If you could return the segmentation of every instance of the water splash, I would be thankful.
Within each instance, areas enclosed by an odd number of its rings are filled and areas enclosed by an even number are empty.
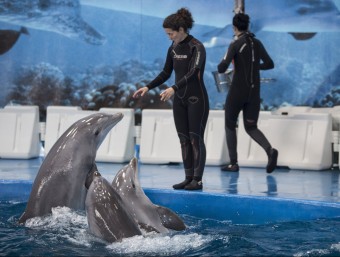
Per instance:
[[[188,234],[182,234],[168,235],[164,236],[159,234],[151,236],[137,236],[130,238],[125,238],[122,242],[116,243],[111,244],[106,247],[115,253],[126,254],[149,255],[157,255],[161,254],[166,256],[171,255],[175,255],[179,253],[183,254],[187,251],[193,251],[198,250],[206,245],[208,245],[214,240],[213,236],[207,235],[202,235],[195,233]]]

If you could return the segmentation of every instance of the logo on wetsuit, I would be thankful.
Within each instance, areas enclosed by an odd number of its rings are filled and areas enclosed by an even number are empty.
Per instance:
[[[188,98],[188,102],[192,104],[194,104],[198,103],[199,99],[197,96],[192,96]]]
[[[189,57],[186,55],[177,55],[175,51],[173,49],[174,57],[172,58],[179,59],[186,59]]]

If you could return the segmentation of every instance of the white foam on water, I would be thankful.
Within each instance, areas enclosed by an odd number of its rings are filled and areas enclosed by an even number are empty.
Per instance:
[[[339,243],[331,244],[329,249],[314,249],[303,252],[299,252],[293,255],[295,257],[313,256],[325,256],[334,255],[336,251],[337,255],[340,253],[340,241]]]
[[[202,246],[207,245],[213,241],[215,237],[208,235],[200,235],[196,233],[191,233],[189,234],[166,235],[156,234],[152,234],[152,236],[135,236],[130,238],[126,238],[121,241],[123,242],[116,242],[109,245],[107,247],[111,252],[122,254],[153,254],[162,253],[162,255],[171,255],[201,248]]]
[[[167,234],[149,233],[143,233],[143,235],[123,239],[122,242],[117,242],[107,245],[106,248],[113,253],[132,254],[159,254],[166,255],[186,252],[187,251],[198,250],[208,245],[217,238],[212,235],[202,235],[190,231],[177,232],[171,232]],[[66,207],[57,207],[52,209],[52,213],[43,217],[35,217],[26,221],[25,226],[35,230],[46,231],[46,237],[53,242],[59,238],[63,238],[75,245],[81,245],[89,248],[93,246],[94,243],[100,242],[105,243],[89,233],[87,219],[85,212],[78,212]]]
[[[13,200],[8,201],[9,204],[14,204],[12,205],[19,204],[21,203],[21,201]]]
[[[333,244],[331,245],[331,249],[336,250],[340,252],[340,241],[339,243]]]
[[[93,241],[93,237],[88,233],[88,225],[86,216],[84,212],[77,212],[67,207],[57,207],[52,209],[52,214],[41,217],[35,217],[30,219],[26,221],[25,226],[32,229],[41,230],[49,230],[48,237],[60,237],[64,238],[74,244],[79,245],[83,245],[89,247]]]
[[[305,257],[314,256],[326,256],[330,254],[331,252],[330,250],[326,249],[311,249],[313,250],[309,250],[304,252],[300,252],[296,254],[292,255],[295,257],[302,257],[307,256]]]
[[[35,217],[27,220],[25,224],[27,227],[34,228],[39,228],[43,227],[48,228],[61,228],[65,227],[65,228],[71,225],[74,226],[82,226],[87,225],[87,221],[86,216],[82,213],[78,213],[74,211],[67,207],[54,207],[56,208],[52,208],[52,212],[51,215],[47,215],[42,217]]]

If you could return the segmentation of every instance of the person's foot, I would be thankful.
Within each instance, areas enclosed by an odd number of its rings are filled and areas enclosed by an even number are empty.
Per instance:
[[[193,179],[190,184],[186,185],[184,189],[187,190],[200,190],[203,188],[203,184],[202,181],[197,181],[194,179]]]
[[[231,164],[221,167],[221,171],[225,171],[238,172],[239,170],[239,165],[237,164]]]
[[[266,169],[267,173],[272,173],[275,169],[277,165],[278,153],[278,151],[276,149],[272,148],[270,152],[270,155],[268,157],[268,163]]]
[[[191,184],[189,183],[193,180],[192,179],[188,179],[186,178],[183,182],[173,185],[173,187],[175,190],[180,189],[184,189],[186,185]]]

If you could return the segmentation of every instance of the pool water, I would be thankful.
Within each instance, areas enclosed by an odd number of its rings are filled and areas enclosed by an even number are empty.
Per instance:
[[[0,256],[125,256],[340,256],[340,218],[274,223],[259,225],[244,225],[233,224],[229,221],[220,221],[209,219],[202,219],[186,215],[180,215],[187,225],[188,229],[180,232],[173,231],[164,235],[152,233],[125,239],[121,242],[108,244],[89,234],[85,212],[77,212],[64,207],[54,208],[52,214],[45,217],[40,217],[29,220],[25,226],[16,223],[26,206],[26,202],[10,201],[1,200],[0,205]]]

